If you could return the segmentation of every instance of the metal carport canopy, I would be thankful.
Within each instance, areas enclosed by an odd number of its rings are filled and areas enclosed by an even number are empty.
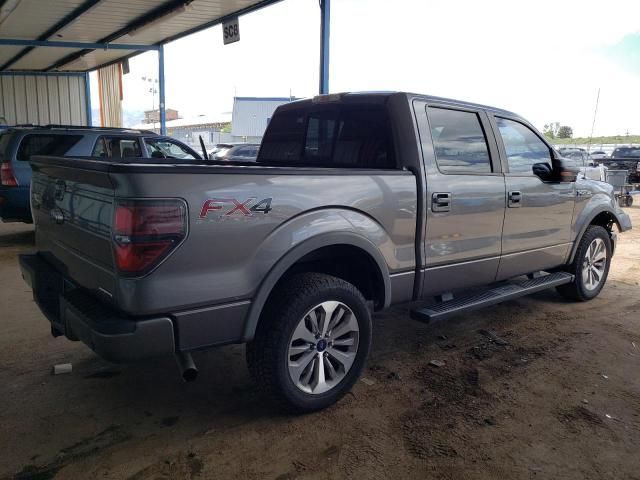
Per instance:
[[[164,132],[164,44],[282,0],[174,0],[159,2],[155,0],[0,0],[0,75],[21,73],[36,74],[55,74],[61,72],[85,73],[120,61],[145,51],[156,50],[159,57],[159,85],[161,126]],[[330,0],[320,0],[321,20],[320,57],[320,93],[328,93],[329,23]]]

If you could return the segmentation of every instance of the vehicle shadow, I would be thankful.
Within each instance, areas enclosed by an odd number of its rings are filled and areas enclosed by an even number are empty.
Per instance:
[[[32,227],[28,230],[24,231],[13,231],[13,229],[7,232],[0,230],[0,247],[5,247],[9,246],[16,247],[21,247],[23,246],[28,247],[34,245],[35,239],[35,231]]]

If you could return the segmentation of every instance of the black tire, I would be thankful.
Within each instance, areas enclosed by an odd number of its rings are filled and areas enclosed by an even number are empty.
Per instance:
[[[264,309],[253,341],[247,345],[247,362],[252,376],[263,392],[280,407],[286,410],[300,413],[316,411],[332,405],[348,392],[360,376],[369,352],[372,332],[371,317],[364,298],[356,287],[341,279],[320,273],[305,273],[295,275],[281,283],[272,295]],[[289,348],[292,335],[299,323],[311,309],[325,301],[338,301],[347,306],[353,313],[358,323],[359,337],[355,359],[341,381],[324,393],[313,394],[302,391],[294,382],[289,373]]]
[[[633,206],[633,202],[634,200],[632,195],[627,195],[625,205],[626,203],[626,207],[631,207]]]
[[[605,285],[608,276],[612,255],[612,250],[610,234],[605,228],[595,225],[591,225],[587,229],[580,240],[573,262],[565,268],[566,272],[573,274],[575,277],[573,282],[557,287],[557,291],[564,297],[569,300],[576,301],[587,301],[596,297]],[[604,243],[606,251],[606,258],[603,275],[599,283],[595,288],[591,289],[587,287],[583,278],[583,270],[588,248],[597,239],[601,239]]]

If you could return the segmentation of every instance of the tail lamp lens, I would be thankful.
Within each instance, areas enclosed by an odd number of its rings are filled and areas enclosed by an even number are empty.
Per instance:
[[[18,183],[13,171],[11,163],[7,162],[3,162],[0,167],[0,184],[4,186],[18,186]]]
[[[186,206],[183,201],[177,200],[121,200],[117,202],[115,209],[113,232],[113,241],[116,266],[120,272],[126,275],[140,275],[148,272],[177,247],[186,236],[187,224]]]

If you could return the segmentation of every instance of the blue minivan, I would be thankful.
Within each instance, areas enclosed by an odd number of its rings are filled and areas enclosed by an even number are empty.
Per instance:
[[[158,135],[151,131],[127,129],[89,127],[55,126],[50,125],[45,127],[27,126],[19,126],[0,129],[0,219],[5,222],[16,221],[31,223],[29,194],[31,175],[29,160],[32,155],[80,156],[93,156],[103,158],[158,158],[201,159],[201,156],[188,146],[172,138]]]

